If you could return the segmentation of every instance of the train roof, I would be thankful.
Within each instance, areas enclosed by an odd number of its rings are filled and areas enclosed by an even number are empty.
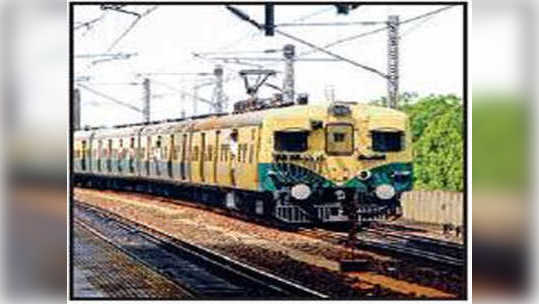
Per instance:
[[[139,132],[143,135],[179,133],[179,132],[243,127],[261,125],[265,122],[275,125],[281,126],[286,128],[287,122],[296,126],[304,122],[305,128],[309,128],[309,119],[324,119],[327,115],[329,105],[297,105],[294,106],[278,108],[235,114],[211,114],[183,119],[172,120],[160,122],[154,122],[143,124],[132,124],[103,129],[83,130],[75,132],[75,138],[79,139],[88,138],[91,134],[95,134],[95,138],[114,137],[124,137],[135,136]],[[405,113],[389,108],[365,104],[351,103],[342,103],[348,105],[354,110],[354,116],[359,118],[364,117],[376,118],[376,124],[380,123],[384,120],[388,122],[400,120],[404,117],[407,117]]]
[[[96,132],[93,130],[82,130],[74,132],[74,136],[73,136],[75,140],[84,140],[89,138]]]
[[[112,128],[97,130],[95,132],[95,138],[98,139],[106,138],[125,137],[129,137],[138,135],[138,134],[143,127],[144,126],[133,126],[135,127],[116,128]]]

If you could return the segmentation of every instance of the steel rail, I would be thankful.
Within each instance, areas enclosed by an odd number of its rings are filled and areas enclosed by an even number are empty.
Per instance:
[[[97,214],[103,218],[107,225],[128,231],[130,237],[137,236],[143,238],[159,247],[183,258],[194,261],[206,269],[211,269],[210,273],[214,274],[218,278],[224,278],[229,281],[232,277],[233,284],[250,291],[256,290],[266,298],[287,299],[324,299],[328,296],[303,286],[237,261],[209,249],[178,239],[149,227],[95,206],[79,201],[73,201],[77,212],[90,212]],[[184,286],[180,279],[176,280],[173,276],[172,279],[176,281],[189,290],[200,297],[207,297],[195,288]],[[238,297],[237,290],[232,290],[230,294],[232,298]],[[171,275],[164,272],[165,276],[171,277]],[[219,297],[223,295],[213,291]],[[155,269],[162,274],[163,270]],[[127,250],[127,254],[133,254]],[[156,267],[147,263],[151,267]],[[189,274],[194,276],[197,274]]]

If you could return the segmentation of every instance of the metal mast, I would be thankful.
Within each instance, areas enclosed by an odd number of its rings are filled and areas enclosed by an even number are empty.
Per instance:
[[[184,119],[185,119],[186,115],[185,104],[186,97],[185,93],[182,93],[180,94],[181,102],[180,101],[182,109],[181,112],[181,118]]]
[[[142,82],[144,92],[143,109],[142,114],[143,112],[143,118],[144,122],[150,122],[150,104],[151,96],[150,85],[150,81],[148,78],[144,78],[143,83]]]
[[[295,52],[295,46],[291,44],[284,45],[283,51],[285,63],[285,73],[283,83],[283,102],[294,102],[295,90],[294,86],[295,86],[294,70]]]
[[[387,72],[387,80],[388,98],[389,102],[388,104],[390,108],[396,108],[398,103],[399,81],[399,15],[390,15],[388,18],[388,45],[387,49],[388,53]]]
[[[217,65],[214,70],[214,74],[216,78],[215,97],[215,101],[214,110],[217,114],[223,112],[224,106],[223,80],[223,68],[221,65]]]
[[[199,87],[196,85],[193,86],[192,101],[193,102],[192,109],[192,116],[194,116],[196,115],[198,111],[197,106],[198,108],[198,91]]]
[[[73,91],[73,126],[74,130],[80,130],[81,128],[81,106],[80,89],[76,88]]]

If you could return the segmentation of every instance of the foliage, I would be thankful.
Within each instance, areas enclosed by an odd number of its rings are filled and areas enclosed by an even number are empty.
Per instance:
[[[414,165],[415,187],[422,189],[434,189],[458,191],[462,191],[464,186],[464,160],[463,156],[464,150],[464,116],[462,103],[460,99],[453,95],[432,95],[417,99],[417,94],[404,93],[399,100],[401,105],[398,109],[409,114],[414,154]],[[373,102],[373,104],[383,104],[383,99],[379,102]]]
[[[417,139],[413,144],[416,182],[418,188],[437,189],[441,189],[457,191],[462,191],[464,186],[463,173],[463,167],[464,163],[463,152],[464,141],[463,136],[463,115],[462,106],[456,105],[446,108],[446,104],[443,104],[444,111],[425,124],[422,124],[423,129]]]

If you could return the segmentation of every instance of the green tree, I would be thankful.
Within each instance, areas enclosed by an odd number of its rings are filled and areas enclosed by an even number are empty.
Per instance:
[[[415,187],[421,189],[432,189],[462,191],[464,186],[463,159],[464,136],[463,113],[463,108],[461,99],[454,95],[432,95],[420,98],[414,93],[403,93],[399,98],[399,110],[406,112],[409,116],[414,154],[414,165]],[[387,98],[382,98],[376,101],[372,101],[370,104],[383,106],[387,104]]]
[[[448,109],[443,113],[439,115],[424,128],[421,135],[413,145],[416,182],[417,188],[434,189],[440,189],[458,191],[462,191],[464,186],[463,173],[463,113],[461,105],[457,105]]]

